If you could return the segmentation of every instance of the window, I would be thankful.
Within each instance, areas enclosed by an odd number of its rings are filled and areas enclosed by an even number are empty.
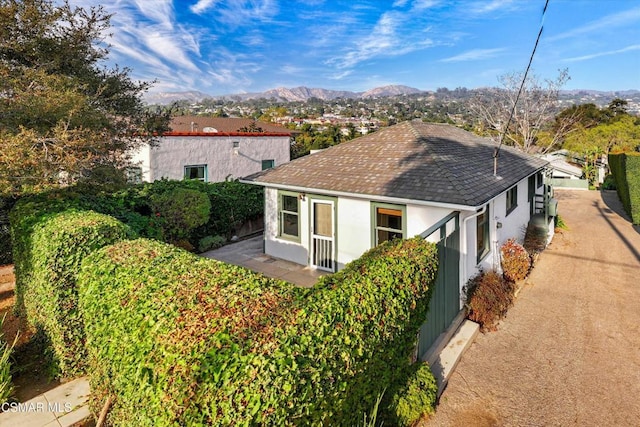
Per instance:
[[[298,195],[294,193],[279,193],[279,212],[278,216],[279,226],[278,236],[299,241],[300,237],[299,201],[298,199]]]
[[[202,181],[207,182],[207,165],[190,165],[184,167],[184,179],[194,179]]]
[[[537,172],[536,177],[537,184],[537,188],[540,188],[543,184],[543,173],[541,172]]]
[[[374,247],[384,242],[396,238],[405,238],[406,220],[405,207],[403,206],[380,204],[375,203],[373,206],[374,233],[373,240]]]
[[[275,160],[271,159],[269,160],[262,160],[262,170],[264,170],[272,168],[275,166]]]
[[[517,185],[507,191],[506,196],[506,215],[509,215],[517,206]]]
[[[487,205],[484,213],[478,216],[477,217],[477,264],[489,253],[489,242],[490,238],[489,221],[489,205]]]
[[[531,175],[528,179],[528,198],[530,209],[530,213],[532,216],[535,212],[535,207],[536,185],[536,175]]]

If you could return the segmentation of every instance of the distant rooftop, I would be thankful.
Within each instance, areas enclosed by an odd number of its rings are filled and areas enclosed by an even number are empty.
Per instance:
[[[257,121],[247,118],[229,118],[198,116],[177,116],[172,118],[170,125],[171,131],[164,134],[170,136],[173,134],[210,134],[222,133],[227,134],[248,133],[269,134],[282,134],[291,135],[291,130],[279,125]]]

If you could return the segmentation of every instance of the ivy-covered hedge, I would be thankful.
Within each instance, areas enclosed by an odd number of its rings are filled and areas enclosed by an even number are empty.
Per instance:
[[[16,291],[19,311],[24,311],[30,324],[43,333],[47,340],[51,344],[52,368],[54,372],[64,377],[70,377],[83,372],[86,356],[84,344],[85,339],[82,319],[77,307],[76,274],[84,257],[93,251],[121,240],[133,237],[129,227],[109,216],[89,211],[75,211],[71,210],[59,213],[30,214],[18,209],[18,214],[22,212],[26,215],[18,216],[12,227],[15,245]]]
[[[410,364],[418,328],[424,320],[437,268],[436,247],[419,239],[389,242],[373,249],[335,275],[323,277],[314,289],[301,289],[241,268],[202,258],[157,242],[142,239],[118,243],[93,253],[84,262],[79,275],[80,305],[85,321],[94,404],[100,408],[109,395],[114,403],[108,419],[114,425],[158,426],[179,425],[357,425],[386,387],[388,396],[396,396],[395,390],[407,386],[407,377],[415,371]]]
[[[625,210],[632,219],[633,224],[640,225],[640,153],[612,153],[608,156],[610,169],[615,180],[617,192]]]

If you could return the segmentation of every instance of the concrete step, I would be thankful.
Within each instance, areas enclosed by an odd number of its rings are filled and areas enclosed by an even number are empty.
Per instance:
[[[469,320],[465,319],[444,348],[440,352],[431,363],[431,368],[437,381],[438,387],[438,396],[440,396],[459,361],[464,353],[472,344],[479,332],[479,325]]]

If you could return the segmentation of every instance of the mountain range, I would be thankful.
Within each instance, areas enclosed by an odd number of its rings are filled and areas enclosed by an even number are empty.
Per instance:
[[[319,88],[308,88],[303,86],[292,88],[288,88],[280,87],[262,92],[233,94],[229,95],[213,96],[197,91],[173,92],[163,92],[149,93],[145,94],[144,99],[147,104],[157,104],[164,105],[181,100],[187,100],[193,102],[199,102],[206,98],[221,100],[244,101],[254,99],[264,98],[269,99],[274,98],[281,102],[292,101],[305,102],[312,98],[316,98],[324,101],[339,98],[349,98],[354,99],[369,98],[416,94],[426,92],[419,89],[401,85],[390,85],[371,89],[364,92],[342,91],[331,90]]]
[[[269,99],[275,99],[281,102],[289,102],[293,101],[304,102],[314,98],[325,101],[341,98],[357,99],[378,98],[403,95],[426,94],[434,92],[426,91],[402,85],[387,85],[362,92],[344,91],[339,91],[320,88],[309,88],[302,86],[291,88],[280,87],[262,92],[233,94],[218,96],[213,96],[199,91],[165,92],[146,93],[143,98],[148,105],[167,105],[177,101],[199,102],[205,99],[223,100],[236,102],[262,98]],[[624,99],[640,97],[640,91],[636,90],[606,91],[586,90],[561,90],[561,96],[578,99],[585,96],[590,97],[605,97],[611,99],[619,96]]]

